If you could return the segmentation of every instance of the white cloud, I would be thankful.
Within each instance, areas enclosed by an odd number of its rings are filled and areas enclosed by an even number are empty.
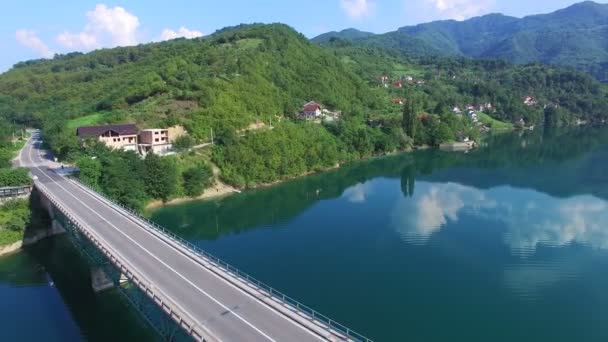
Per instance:
[[[340,0],[341,7],[351,19],[360,19],[364,17],[369,16],[374,13],[375,6],[375,2],[372,0]]]
[[[169,40],[178,38],[182,38],[191,39],[201,37],[203,36],[203,32],[195,30],[191,30],[187,28],[182,26],[178,31],[176,31],[169,29],[164,29],[161,34],[161,40]]]
[[[87,23],[83,31],[79,33],[75,33],[65,32],[57,36],[56,40],[62,45],[69,48],[78,48],[88,50],[101,47],[130,46],[138,44],[137,35],[137,30],[139,26],[139,19],[134,15],[119,6],[111,8],[103,4],[97,4],[94,10],[87,12]]]
[[[462,20],[479,15],[491,9],[494,4],[494,0],[426,0],[429,5],[443,18]]]
[[[597,249],[608,250],[608,201],[592,196],[577,196],[565,199],[557,198],[535,191],[501,187],[485,190],[478,189],[453,183],[434,183],[418,182],[416,186],[417,190],[412,198],[402,197],[396,202],[391,214],[391,225],[407,241],[425,243],[429,238],[451,222],[457,222],[460,214],[464,212],[479,218],[498,221],[505,225],[507,229],[504,236],[505,242],[511,249],[513,253],[522,257],[533,255],[539,246],[566,246],[574,243],[583,244]]]
[[[25,29],[17,30],[15,36],[17,41],[21,44],[33,50],[38,53],[41,57],[48,58],[52,58],[54,54],[46,44],[44,44],[34,31]]]
[[[366,203],[368,196],[373,192],[373,187],[371,181],[366,183],[359,183],[356,185],[345,190],[342,196],[352,203]]]
[[[420,187],[413,198],[402,198],[397,201],[391,213],[391,222],[395,230],[401,234],[404,240],[411,242],[419,242],[426,243],[431,236],[439,231],[450,222],[458,221],[460,212],[464,209],[473,212],[478,212],[483,209],[490,209],[496,207],[496,201],[487,198],[484,192],[473,188],[454,183],[436,184],[419,183]]]

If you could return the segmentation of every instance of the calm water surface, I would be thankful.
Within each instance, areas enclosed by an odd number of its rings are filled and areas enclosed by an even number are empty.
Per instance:
[[[197,202],[158,210],[151,214],[155,220],[265,282],[375,340],[384,341],[608,341],[608,185],[608,129],[579,131],[513,134],[489,138],[483,148],[468,154],[428,151],[359,163],[328,173],[211,202]],[[149,341],[157,338],[116,292],[93,295],[89,281],[89,266],[65,236],[46,241],[23,252],[0,259],[0,341]]]
[[[261,280],[377,341],[608,341],[608,129],[580,131],[513,134],[489,138],[483,148],[468,154],[459,154],[430,151],[380,159],[348,166],[331,173],[309,177],[275,187],[246,193],[216,201],[191,203],[152,212],[153,219]]]
[[[153,341],[158,339],[127,304],[117,292],[109,291],[99,295],[94,294],[90,285],[88,263],[71,244],[67,237],[63,236],[47,240],[16,254],[0,258],[0,341]]]

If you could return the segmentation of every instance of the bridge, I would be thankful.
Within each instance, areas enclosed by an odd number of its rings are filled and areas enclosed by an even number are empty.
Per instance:
[[[305,306],[205,252],[186,241],[108,199],[76,181],[57,174],[49,169],[50,161],[42,155],[40,135],[36,131],[18,157],[19,165],[31,168],[35,187],[44,198],[70,222],[78,236],[84,236],[120,273],[120,278],[136,287],[143,293],[175,324],[193,340],[204,341],[370,341],[364,337]]]

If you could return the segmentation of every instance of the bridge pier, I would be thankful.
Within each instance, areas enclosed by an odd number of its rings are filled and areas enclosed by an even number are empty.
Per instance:
[[[156,302],[131,281],[112,261],[107,255],[103,253],[77,225],[71,218],[41,193],[40,199],[44,210],[48,212],[53,221],[53,230],[65,229],[69,238],[82,255],[89,261],[90,268],[91,286],[94,292],[98,293],[114,289],[118,291],[140,314],[143,319],[156,331],[163,340],[170,341],[188,341],[192,340],[189,334]]]
[[[94,292],[99,293],[109,289],[114,288],[114,283],[101,266],[92,266],[91,269],[91,281]]]

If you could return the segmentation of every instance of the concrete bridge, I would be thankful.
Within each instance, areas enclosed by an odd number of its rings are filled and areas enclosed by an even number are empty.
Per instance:
[[[48,169],[50,162],[41,154],[39,133],[35,132],[18,158],[21,165],[30,168],[35,179],[35,187],[54,209],[60,211],[122,274],[121,278],[136,286],[144,293],[192,338],[201,341],[370,341],[364,337],[267,286],[196,247],[184,240],[111,201],[100,194],[75,181],[59,175]]]

